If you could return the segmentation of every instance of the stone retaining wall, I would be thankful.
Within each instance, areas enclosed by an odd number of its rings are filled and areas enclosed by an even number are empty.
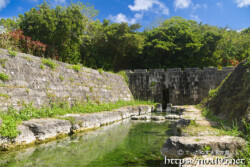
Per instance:
[[[143,69],[139,69],[132,71],[126,71],[126,73],[129,78],[129,86],[134,98],[138,99],[147,100],[153,100],[153,101],[165,104],[170,103],[177,105],[197,104],[203,100],[207,96],[210,89],[214,89],[219,86],[219,85],[228,74],[234,70],[234,67],[224,67],[220,70],[217,68],[204,68],[201,70],[198,68],[187,68],[183,71],[179,68],[174,68],[165,70],[163,69],[153,69],[149,70]]]
[[[22,125],[19,125],[17,129],[20,131],[19,136],[14,139],[5,138],[0,136],[0,150],[4,151],[23,146],[46,141],[54,139],[69,134],[96,128],[124,119],[129,118],[132,116],[144,114],[149,113],[153,110],[153,106],[147,105],[141,105],[139,106],[128,106],[124,107],[111,111],[106,111],[97,113],[87,114],[68,114],[62,117],[62,119],[47,118],[41,119],[35,119],[27,121],[23,121]]]
[[[0,111],[8,108],[6,107],[12,106],[18,109],[22,106],[22,102],[28,103],[32,102],[35,107],[39,107],[44,104],[47,104],[55,100],[64,100],[70,103],[80,100],[86,101],[87,99],[99,102],[114,102],[119,100],[129,101],[133,98],[129,89],[122,76],[106,72],[90,69],[84,67],[78,72],[72,69],[72,65],[56,61],[52,61],[58,66],[53,70],[48,66],[42,64],[42,58],[37,57],[21,53],[19,53],[14,57],[9,54],[7,50],[0,49],[0,72],[9,75],[9,80],[4,82],[0,80]]]

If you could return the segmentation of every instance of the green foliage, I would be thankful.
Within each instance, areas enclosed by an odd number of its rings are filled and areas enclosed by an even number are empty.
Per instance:
[[[78,65],[72,65],[71,68],[77,72],[79,72],[81,70],[82,66],[81,64],[76,64]]]
[[[80,63],[80,47],[82,43],[82,38],[86,29],[86,27],[98,13],[93,7],[89,5],[85,5],[81,3],[72,3],[66,7],[63,7],[59,5],[54,8],[52,8],[46,1],[37,7],[32,9],[24,14],[19,16],[20,20],[20,29],[23,29],[24,35],[29,36],[34,40],[40,41],[48,45],[49,49],[50,57],[59,59],[65,62],[72,63]]]
[[[216,97],[218,93],[218,88],[216,89],[210,89],[209,92],[209,96],[212,98]]]
[[[2,124],[0,128],[0,132],[1,136],[6,137],[13,138],[18,136],[19,132],[18,130],[17,132],[17,125],[18,123],[12,115],[10,115],[4,114],[6,115],[1,115],[2,120]]]
[[[98,69],[98,70],[100,74],[104,73],[104,70],[101,68]]]
[[[60,74],[59,78],[61,81],[62,83],[64,81],[64,77],[61,75]]]
[[[11,51],[9,48],[8,52],[11,57],[15,57],[17,54],[17,52]]]
[[[120,71],[116,74],[123,76],[125,82],[128,83],[129,81],[129,80],[128,76],[127,76],[125,71]]]
[[[35,118],[40,119],[38,118],[56,117],[72,113],[91,113],[105,111],[110,111],[124,106],[143,105],[154,105],[154,103],[149,101],[118,101],[114,103],[95,103],[91,101],[89,101],[84,103],[78,102],[77,102],[71,107],[69,107],[69,104],[65,102],[57,103],[55,104],[51,104],[51,106],[47,106],[40,108],[39,109],[34,107],[31,103],[29,104],[24,104],[23,108],[18,111],[12,108],[11,108],[6,112],[4,112],[0,113],[0,117],[2,118],[3,122],[0,132],[1,136],[16,137],[18,134],[17,129],[16,131],[17,124],[23,121]]]
[[[58,65],[51,60],[47,59],[42,59],[42,63],[45,65],[46,65],[52,69],[54,71],[57,66]]]
[[[0,97],[5,97],[7,100],[9,97],[9,95],[0,93]]]
[[[43,56],[74,64],[82,63],[85,66],[97,69],[103,68],[106,71],[112,71],[116,72],[126,69],[146,68],[150,69],[159,68],[176,68],[197,67],[201,68],[210,66],[222,68],[224,66],[236,66],[237,64],[250,56],[250,33],[249,28],[243,31],[239,32],[232,30],[229,31],[227,27],[221,28],[206,24],[198,23],[192,20],[187,20],[180,17],[174,17],[164,20],[156,26],[143,32],[136,31],[141,27],[138,23],[130,25],[126,23],[111,23],[107,20],[101,21],[92,19],[99,13],[90,5],[84,5],[81,3],[72,3],[65,7],[59,5],[53,8],[46,1],[37,7],[14,19],[1,19],[0,25],[2,25],[10,31],[21,29],[24,35],[29,37],[43,47],[39,51]],[[18,46],[23,43],[14,44],[8,41],[8,37],[0,36],[0,47],[6,48]],[[74,67],[77,71],[80,67]]]
[[[42,64],[41,63],[40,67],[43,71],[45,68],[46,67]]]
[[[226,121],[221,119],[213,114],[209,109],[210,108],[203,108],[202,111],[202,116],[208,118],[210,120],[215,122],[227,124],[227,122]]]
[[[0,73],[0,80],[4,81],[8,81],[9,80],[9,76],[8,75],[4,73]]]
[[[5,61],[6,63],[7,59],[0,59],[0,64],[1,64],[4,69],[5,67]]]
[[[200,125],[196,122],[196,118],[195,120],[191,120],[190,123],[191,127],[192,126],[198,127]]]
[[[150,87],[152,87],[156,85],[156,82],[152,81],[150,84]]]
[[[246,66],[250,66],[250,55],[246,60],[247,61],[243,64]]]
[[[211,149],[211,147],[209,146],[205,146],[201,149],[206,152],[206,151],[210,151]]]
[[[31,57],[27,56],[23,56],[23,58],[30,62],[32,62],[33,61]]]

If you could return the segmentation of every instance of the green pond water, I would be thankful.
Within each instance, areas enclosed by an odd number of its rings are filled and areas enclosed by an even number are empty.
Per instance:
[[[128,119],[106,126],[104,126],[96,130],[91,131],[57,140],[18,151],[13,151],[6,153],[0,153],[0,166],[15,167],[76,167],[87,166],[91,167],[102,166],[112,167],[125,166],[162,166],[165,158],[160,155],[160,150],[163,144],[168,137],[173,135],[177,135],[175,123],[166,121],[161,122],[132,121]]]

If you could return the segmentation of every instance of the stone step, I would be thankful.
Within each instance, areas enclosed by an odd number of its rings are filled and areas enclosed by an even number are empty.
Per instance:
[[[241,149],[245,147],[247,142],[243,139],[238,137],[230,136],[198,136],[200,137],[192,136],[188,137],[184,136],[180,137],[176,136],[171,136],[173,137],[168,138],[164,144],[161,150],[161,154],[169,158],[177,158],[192,157],[197,155],[201,151],[208,148],[211,150],[209,151],[218,152],[226,152],[231,156],[239,149]]]

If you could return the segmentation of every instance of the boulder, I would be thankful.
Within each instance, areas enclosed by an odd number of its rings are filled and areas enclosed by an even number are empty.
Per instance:
[[[196,136],[186,137],[182,136],[182,137],[173,136],[169,138],[168,138],[164,144],[161,150],[161,154],[169,158],[179,158],[196,156],[198,152],[202,150],[205,148],[210,148],[210,151],[219,152],[228,151],[231,157],[238,149],[243,149],[246,145],[246,141],[243,139],[238,137],[228,136],[206,136],[194,137]]]

